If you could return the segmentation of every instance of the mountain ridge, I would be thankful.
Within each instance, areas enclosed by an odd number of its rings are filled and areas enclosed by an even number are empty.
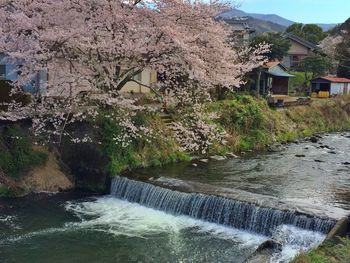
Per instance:
[[[282,17],[276,14],[269,14],[251,13],[245,12],[241,10],[237,9],[233,9],[222,12],[219,16],[219,17],[226,19],[228,19],[236,17],[251,17],[257,19],[274,23],[282,26],[287,27],[297,22],[292,21]],[[335,27],[338,24],[317,23],[312,23],[319,26],[325,31],[327,31]]]
[[[249,16],[247,17],[241,17],[244,18],[242,21],[255,30],[256,33],[275,32],[281,32],[285,31],[286,27],[269,21],[266,21],[258,19]],[[229,19],[231,18],[220,18],[223,19],[226,23],[230,24],[234,24],[238,21],[234,19],[236,18]]]

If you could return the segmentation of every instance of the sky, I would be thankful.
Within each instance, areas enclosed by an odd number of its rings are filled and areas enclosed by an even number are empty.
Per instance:
[[[234,0],[234,2],[239,4],[238,8],[246,12],[253,13],[276,14],[292,21],[304,23],[341,23],[350,17],[350,0]]]

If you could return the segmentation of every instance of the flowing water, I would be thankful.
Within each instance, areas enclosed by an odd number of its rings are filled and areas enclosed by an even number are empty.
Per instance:
[[[132,176],[142,178],[151,177],[161,185],[168,185],[172,187],[184,188],[188,191],[198,191],[216,195],[218,194],[238,200],[248,201],[257,203],[261,206],[276,207],[283,209],[293,209],[310,214],[338,219],[348,215],[350,210],[350,133],[326,135],[315,144],[308,141],[287,145],[284,150],[278,152],[222,161],[211,161],[207,163],[197,162],[198,166],[194,167],[192,164],[170,165],[165,168],[145,169]]]
[[[160,262],[242,262],[253,253],[258,245],[267,240],[266,236],[256,234],[195,219],[185,216],[176,216],[133,203],[117,199],[113,196],[95,197],[79,199],[75,197],[58,195],[38,200],[28,200],[23,204],[14,204],[1,210],[0,225],[0,263],[26,262],[74,263],[81,262]],[[323,234],[299,229],[291,226],[282,225],[274,233],[280,237],[284,244],[283,251],[275,256],[275,262],[283,262],[293,256],[301,249],[308,249],[318,244],[324,238]]]
[[[325,137],[320,144],[303,143],[290,145],[283,152],[220,162],[211,162],[194,167],[190,165],[183,166],[179,165],[140,171],[134,177],[151,178],[150,184],[118,177],[112,182],[111,195],[92,197],[77,193],[30,197],[18,200],[0,201],[0,263],[17,263],[48,262],[52,263],[139,262],[229,262],[238,263],[243,262],[265,241],[272,238],[282,244],[282,251],[275,251],[271,262],[288,262],[298,253],[316,246],[325,238],[325,234],[331,228],[335,221],[327,216],[336,218],[349,212],[350,204],[349,194],[350,188],[349,168],[345,163],[350,161],[349,151],[350,141],[346,136],[336,134]],[[283,209],[292,205],[306,214]],[[170,189],[161,188],[154,185],[163,185]],[[203,194],[193,193],[203,189]]]

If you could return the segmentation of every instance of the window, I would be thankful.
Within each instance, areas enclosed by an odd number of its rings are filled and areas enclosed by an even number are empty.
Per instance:
[[[0,65],[0,79],[5,79],[6,77],[6,65]]]
[[[298,66],[300,62],[300,57],[296,55],[292,55],[294,56],[290,56],[291,62],[290,61],[291,67],[292,69],[298,67]]]
[[[141,73],[138,74],[133,76],[133,80],[140,82],[141,80]]]

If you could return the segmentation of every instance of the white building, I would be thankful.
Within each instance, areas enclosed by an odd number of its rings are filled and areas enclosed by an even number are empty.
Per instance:
[[[346,94],[350,94],[350,79],[337,77],[333,76],[327,76],[325,77],[319,77],[312,80],[311,81],[311,92],[319,94],[319,92],[328,92],[329,96],[332,96]]]

